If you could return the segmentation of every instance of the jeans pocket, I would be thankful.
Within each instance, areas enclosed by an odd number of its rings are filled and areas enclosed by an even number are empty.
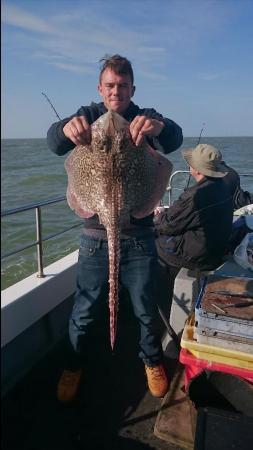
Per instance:
[[[155,243],[155,241],[153,240],[143,240],[141,239],[136,241],[136,249],[142,254],[148,256],[152,256],[157,254]]]
[[[82,243],[79,248],[79,256],[82,257],[91,257],[95,254],[97,247],[96,243],[94,242],[84,242],[86,243]]]

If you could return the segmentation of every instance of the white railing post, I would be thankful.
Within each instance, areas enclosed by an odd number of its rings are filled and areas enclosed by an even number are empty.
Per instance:
[[[42,239],[41,220],[41,209],[39,206],[35,208],[36,214],[36,233],[37,245],[36,243],[37,249],[37,255],[38,273],[36,277],[41,278],[45,277],[43,270],[43,250]]]

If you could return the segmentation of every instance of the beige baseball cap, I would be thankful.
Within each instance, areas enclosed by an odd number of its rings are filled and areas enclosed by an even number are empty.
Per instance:
[[[222,161],[222,156],[219,150],[212,146],[208,144],[200,144],[193,148],[189,148],[182,152],[183,157],[189,165],[203,174],[203,175],[213,177],[224,177],[228,173],[226,167]]]

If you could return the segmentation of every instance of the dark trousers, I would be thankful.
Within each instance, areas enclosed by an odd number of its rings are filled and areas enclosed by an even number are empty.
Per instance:
[[[135,316],[139,324],[140,332],[139,346],[140,350],[139,355],[146,365],[155,365],[162,361],[162,349],[157,328],[157,287],[157,277],[158,263],[154,237],[141,238],[131,238],[121,240],[121,246],[119,276],[120,285],[128,291]],[[95,335],[107,309],[108,312],[108,241],[96,239],[83,235],[79,251],[77,278],[77,288],[73,310],[70,318],[69,327],[70,340],[75,351],[84,363],[87,353],[87,345],[90,345],[90,337]]]

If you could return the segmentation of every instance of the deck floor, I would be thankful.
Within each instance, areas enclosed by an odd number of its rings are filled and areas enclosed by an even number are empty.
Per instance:
[[[95,342],[86,368],[83,374],[83,378],[78,398],[70,405],[62,405],[57,401],[55,393],[58,379],[64,366],[65,339],[51,352],[22,380],[6,395],[2,402],[2,450],[73,450],[77,449],[94,450],[182,450],[155,436],[153,432],[156,419],[161,403],[161,399],[153,398],[147,388],[143,363],[139,360],[137,347],[138,333],[137,326],[130,310],[125,309],[119,318],[117,350],[113,356],[107,348],[101,350],[101,341],[96,349]],[[175,369],[175,360],[167,361],[168,371],[171,377]]]

